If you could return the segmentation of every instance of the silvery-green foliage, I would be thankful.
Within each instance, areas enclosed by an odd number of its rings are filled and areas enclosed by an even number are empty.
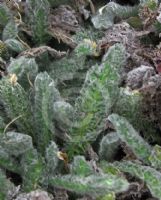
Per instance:
[[[68,103],[64,101],[56,101],[53,105],[53,116],[55,121],[57,121],[62,128],[67,128],[71,127],[74,115],[74,110],[72,106]]]
[[[105,195],[102,197],[101,196],[101,200],[116,200],[116,196],[115,193],[111,192],[112,193],[109,193]]]
[[[9,154],[0,144],[0,166],[3,168],[8,170],[19,174],[21,169],[20,168],[19,163],[12,157],[14,156],[9,155]]]
[[[103,174],[101,175],[92,175],[85,177],[71,175],[67,175],[61,176],[52,177],[49,179],[49,183],[54,186],[59,188],[63,188],[69,191],[82,195],[86,194],[93,197],[98,197],[106,194],[110,192],[119,193],[127,190],[129,185],[126,179],[125,178],[109,174]]]
[[[71,174],[73,174],[79,176],[86,177],[93,174],[94,172],[94,171],[88,162],[86,161],[84,156],[75,156],[73,161],[71,165]]]
[[[5,26],[11,18],[12,16],[12,15],[9,9],[5,4],[6,3],[0,3],[0,25],[4,27],[5,27]]]
[[[72,131],[73,141],[72,146],[74,143],[81,147],[81,143],[87,143],[92,140],[93,141],[104,127],[104,120],[106,116],[110,113],[113,106],[119,95],[119,90],[118,85],[120,77],[120,71],[126,59],[126,52],[124,46],[121,44],[116,44],[108,49],[108,53],[104,56],[102,65],[100,66],[97,65],[88,70],[85,80],[84,84],[80,92],[80,97],[76,100],[75,107],[76,117],[77,123],[75,127]]]
[[[36,63],[34,58],[26,58],[23,56],[20,57],[16,59],[12,59],[10,64],[9,65],[7,69],[8,73],[12,74],[16,74],[16,75],[18,79],[18,83],[20,83],[23,88],[27,89],[31,87],[31,85],[35,78],[38,72],[38,65]]]
[[[0,82],[0,92],[1,102],[4,108],[5,108],[5,112],[10,121],[11,120],[17,119],[14,122],[17,126],[18,131],[28,134],[32,136],[33,136],[33,128],[31,106],[29,99],[27,94],[23,88],[18,82],[12,83],[11,78],[7,77],[4,77]]]
[[[140,93],[137,91],[132,91],[128,88],[120,88],[119,98],[114,107],[113,108],[113,113],[116,113],[121,116],[126,118],[133,126],[136,130],[141,131],[143,132],[146,139],[156,136],[156,131],[154,128],[154,123],[149,120],[145,119],[142,110],[143,101],[141,93]]]
[[[59,151],[57,146],[55,142],[53,140],[46,149],[45,157],[46,163],[46,169],[47,173],[50,177],[50,175],[55,175],[56,171],[56,168],[58,164],[58,154],[57,156],[58,151]]]
[[[116,43],[116,44],[110,47],[103,57],[102,61],[104,64],[108,64],[112,66],[115,74],[120,77],[120,76],[119,72],[120,73],[123,66],[126,62],[126,50],[124,46],[122,44]]]
[[[150,8],[157,8],[158,2],[159,4],[158,0],[140,0],[140,6],[148,6]]]
[[[18,156],[23,154],[27,151],[33,148],[32,141],[32,140],[31,136],[25,134],[14,132],[8,132],[6,133],[5,133],[1,139],[0,144],[6,151],[9,155]]]
[[[0,170],[0,198],[1,200],[5,200],[8,199],[8,195],[10,191],[14,188],[14,185],[10,182],[9,178],[8,180],[7,178],[4,171],[3,172],[1,168]]]
[[[151,153],[151,147],[138,133],[133,127],[124,117],[120,117],[119,115],[115,114],[111,114],[108,118],[109,120],[114,126],[118,135],[123,142],[125,142],[128,147],[133,151],[137,158],[143,161],[148,164],[149,164],[149,157]]]
[[[8,39],[16,39],[16,38],[18,34],[18,26],[16,24],[14,20],[10,20],[6,25],[4,29],[3,30],[2,37],[3,41],[6,41]]]
[[[135,176],[144,181],[149,189],[153,197],[155,197],[161,200],[161,189],[160,191],[161,185],[161,174],[160,172],[155,170],[155,169],[148,166],[144,166],[138,163],[136,163],[129,161],[126,161],[122,162],[118,162],[114,164],[115,167],[121,171],[126,172],[127,172],[133,176]]]
[[[19,41],[15,39],[7,39],[5,42],[6,45],[9,50],[17,53],[21,53],[22,51],[26,50],[26,47]]]
[[[48,33],[47,35],[48,23],[48,18],[50,7],[49,2],[46,0],[27,0],[28,8],[28,12],[26,13],[28,17],[29,21],[31,27],[34,40],[36,42],[40,44],[42,44],[48,40],[49,38]]]
[[[126,18],[133,16],[136,16],[138,11],[138,6],[132,6],[134,7],[128,6],[122,6],[114,2],[109,2],[108,4],[104,6],[99,9],[95,16],[93,16],[92,21],[93,24],[96,29],[106,29],[112,26],[113,26],[115,17]]]
[[[40,183],[43,175],[44,166],[43,159],[38,154],[36,149],[33,148],[25,152],[21,158],[21,163],[20,161],[21,167],[21,174],[23,181],[23,186],[25,191],[29,191],[33,190],[37,188],[39,183]]]
[[[59,91],[55,88],[55,84],[54,82],[46,72],[42,73],[39,73],[36,78],[34,84],[34,92],[35,90],[34,99],[34,112],[35,126],[36,138],[35,142],[37,143],[38,148],[40,152],[44,152],[46,147],[49,145],[50,140],[52,140],[55,135],[55,127],[53,121],[54,118],[53,107],[54,102],[59,101],[61,101],[61,99]]]
[[[75,51],[77,55],[77,56],[81,57],[79,56],[97,56],[99,55],[97,51],[97,46],[96,42],[92,41],[88,39],[85,39],[79,43],[75,49]]]
[[[132,91],[127,88],[120,88],[120,95],[118,100],[114,108],[113,107],[113,112],[118,114],[126,118],[133,126],[139,128],[137,129],[141,129],[143,125],[142,119],[141,112],[140,113],[142,100],[141,94],[134,91]],[[139,124],[138,117],[141,121]]]
[[[94,26],[90,26],[83,28],[82,26],[81,30],[76,32],[77,33],[73,35],[72,38],[75,42],[75,43],[80,44],[80,43],[88,38],[91,41],[99,41],[99,39],[100,39],[104,36],[103,32],[101,32],[93,27]]]
[[[50,74],[53,79],[57,82],[59,83],[64,81],[67,80],[71,80],[73,79],[75,74],[81,70],[87,69],[89,67],[87,66],[86,65],[86,57],[90,55],[94,55],[93,56],[97,53],[96,50],[96,43],[90,40],[84,40],[79,43],[71,54],[66,56],[60,60],[55,60],[57,61],[52,62],[49,68],[51,70]]]
[[[116,154],[118,150],[120,143],[121,143],[117,133],[116,132],[113,132],[109,133],[103,137],[100,143],[99,153],[100,159],[102,159],[111,162],[109,161],[113,161]]]
[[[57,82],[60,83],[67,80],[72,80],[74,76],[74,75],[78,70],[82,70],[82,69],[86,68],[85,63],[86,56],[78,56],[74,53],[69,56],[67,56],[61,59],[62,60],[57,60],[52,62],[49,67],[50,69],[50,74],[53,79]]]
[[[1,133],[2,133],[6,125],[5,124],[4,120],[2,116],[0,116],[0,136],[1,138]],[[1,114],[1,113],[0,112],[0,114]]]
[[[151,154],[149,158],[151,165],[152,166],[157,169],[161,169],[161,147],[159,145],[155,145],[152,149]]]

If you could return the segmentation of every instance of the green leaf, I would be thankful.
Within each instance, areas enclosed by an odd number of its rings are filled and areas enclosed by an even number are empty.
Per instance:
[[[3,137],[1,139],[0,143],[2,147],[6,150],[6,153],[7,151],[9,155],[19,156],[19,155],[23,154],[30,149],[34,148],[33,147],[32,143],[32,139],[29,135],[21,134],[23,133],[12,132],[9,132],[5,133]]]
[[[20,57],[16,59],[12,59],[10,64],[9,65],[7,69],[8,73],[12,74],[16,74],[18,81],[24,89],[28,89],[32,86],[32,82],[34,81],[36,76],[38,72],[38,65],[36,63],[34,58],[26,58],[23,56]]]
[[[118,133],[113,132],[111,133],[109,133],[103,137],[100,143],[99,154],[100,158],[110,162],[111,161],[113,161],[117,152],[119,148],[120,143],[120,139],[118,135],[116,134]]]
[[[47,0],[28,0],[28,9],[29,7],[28,13],[26,13],[29,19],[28,20],[31,26],[32,31],[35,42],[42,44],[49,40],[49,37],[47,33],[48,25],[48,19],[49,11],[50,9],[49,4]]]
[[[74,110],[72,106],[68,103],[63,101],[58,101],[53,104],[53,109],[54,119],[60,124],[58,125],[62,127],[63,128],[68,128],[72,126],[72,123],[74,115]]]
[[[161,147],[159,145],[155,145],[152,150],[151,153],[150,157],[149,158],[150,161],[152,166],[157,169],[161,169]]]
[[[128,147],[131,148],[134,153],[137,157],[137,158],[142,160],[146,163],[149,164],[149,159],[148,159],[151,153],[151,146],[147,143],[144,140],[137,132],[132,126],[125,118],[121,117],[120,116],[116,114],[113,114],[108,117],[108,118],[114,126],[118,135],[123,142],[125,142]]]
[[[93,169],[92,168],[89,163],[85,160],[84,156],[76,156],[75,155],[74,160],[71,166],[71,173],[75,175],[85,177],[94,173]]]
[[[161,189],[160,191],[161,185],[161,173],[152,168],[148,166],[144,166],[138,163],[133,163],[129,161],[124,161],[126,162],[118,162],[113,164],[119,169],[124,172],[128,172],[129,173],[133,176],[135,176],[140,179],[144,181],[149,189],[153,197],[155,197],[161,200]]]
[[[10,20],[6,25],[3,31],[2,36],[3,41],[7,40],[8,39],[15,39],[17,37],[18,33],[18,28],[14,21],[12,20]]]
[[[136,16],[138,12],[138,6],[122,6],[114,2],[109,2],[108,4],[100,8],[98,12],[97,12],[95,16],[93,16],[92,21],[93,24],[96,29],[106,29],[112,26],[113,26],[115,17],[123,18],[124,19],[132,16]]]
[[[10,11],[7,6],[3,3],[1,3],[0,6],[0,25],[4,27],[5,27],[5,26],[11,18],[12,16]]]
[[[46,170],[48,175],[55,175],[56,171],[56,168],[58,164],[58,159],[59,161],[57,154],[59,150],[55,142],[53,140],[46,149],[45,160],[46,158]]]
[[[15,39],[7,39],[5,42],[6,45],[8,49],[11,49],[9,50],[13,51],[17,53],[21,53],[21,52],[26,50],[26,48],[22,43]]]
[[[43,73],[39,73],[36,78],[34,84],[35,93],[34,98],[34,112],[35,126],[35,130],[37,134],[36,141],[38,148],[41,153],[45,152],[45,148],[49,145],[50,141],[51,140],[52,140],[55,135],[55,127],[53,121],[54,118],[53,107],[54,102],[62,100],[61,99],[59,92],[55,87],[55,83],[54,82],[46,72]]]
[[[20,174],[21,170],[18,162],[15,158],[12,157],[14,156],[10,156],[6,150],[0,145],[0,167],[1,167],[10,171],[16,173]]]
[[[15,189],[13,184],[11,183],[9,179],[8,180],[4,172],[0,169],[0,198],[1,200],[5,200],[8,199],[8,193]]]
[[[43,162],[42,158],[38,156],[38,154],[36,150],[34,149],[32,149],[23,154],[21,161],[22,170],[21,173],[23,180],[23,187],[25,191],[31,191],[37,188],[40,182],[43,175],[43,168],[44,170]]]
[[[31,105],[28,97],[27,94],[21,86],[21,85],[16,82],[16,80],[13,84],[11,80],[12,77],[6,77],[0,80],[0,92],[1,102],[5,109],[6,114],[10,121],[14,120],[14,122],[17,126],[19,132],[21,132],[31,135],[29,136],[33,136],[33,119],[31,109]]]
[[[76,123],[75,127],[71,131],[72,138],[71,143],[71,148],[69,145],[69,149],[73,150],[77,149],[79,152],[79,148],[83,148],[80,151],[90,142],[96,139],[99,133],[103,130],[105,122],[104,120],[115,104],[119,96],[119,90],[118,86],[120,77],[120,71],[124,64],[126,59],[126,52],[124,46],[121,44],[117,44],[112,46],[104,56],[102,65],[100,66],[97,65],[88,70],[84,84],[80,92],[80,95],[76,101],[75,105],[75,109],[76,117],[75,116]],[[73,148],[73,144],[74,145],[78,146]]]
[[[102,174],[104,175],[92,175],[87,177],[83,177],[71,175],[67,175],[59,177],[56,177],[50,178],[49,183],[54,186],[56,187],[65,189],[81,195],[87,194],[93,197],[98,197],[106,194],[110,192],[116,192],[114,193],[122,192],[127,190],[129,185],[127,181],[122,177],[112,175],[108,175]]]

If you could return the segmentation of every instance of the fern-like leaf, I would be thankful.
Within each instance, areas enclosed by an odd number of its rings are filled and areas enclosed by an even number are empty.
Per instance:
[[[33,125],[33,119],[31,109],[31,105],[27,94],[21,86],[22,85],[18,84],[15,80],[13,80],[14,75],[9,76],[11,77],[7,77],[1,80],[0,81],[0,96],[3,107],[4,106],[7,116],[10,120],[14,120],[15,125],[16,124],[19,131],[30,135],[33,136],[33,128],[32,123]]]
[[[65,189],[81,195],[87,194],[93,197],[98,197],[106,194],[112,192],[119,193],[117,192],[125,191],[127,190],[129,185],[127,181],[123,178],[118,176],[111,175],[107,175],[103,174],[104,175],[92,175],[87,177],[83,177],[71,175],[67,175],[59,177],[56,177],[50,178],[49,183],[54,186],[56,187]]]
[[[85,81],[83,86],[80,92],[82,94],[78,98],[75,105],[76,113],[76,124],[71,133],[73,137],[71,143],[72,147],[75,144],[84,149],[83,144],[87,144],[90,141],[94,141],[100,132],[104,127],[104,120],[111,111],[111,109],[117,100],[119,93],[118,82],[119,84],[120,75],[119,73],[126,59],[124,46],[120,44],[115,44],[117,45],[112,46],[104,57],[103,60],[103,64],[100,66],[95,66],[90,69],[87,73]],[[75,147],[74,149],[80,149]]]
[[[45,148],[49,145],[50,140],[52,140],[55,135],[55,127],[53,121],[53,105],[55,101],[61,101],[61,98],[59,92],[55,87],[55,83],[54,82],[46,72],[42,73],[39,73],[36,78],[35,80],[34,87],[35,91],[34,100],[34,116],[36,128],[36,142],[38,146],[39,151],[41,152],[45,152]]]
[[[29,89],[31,87],[38,72],[38,67],[36,63],[34,58],[26,58],[23,56],[16,59],[12,59],[11,62],[8,67],[7,70],[10,74],[16,74],[16,75],[18,79],[18,83],[25,89]]]
[[[149,164],[149,158],[151,151],[151,146],[143,139],[126,119],[116,114],[113,114],[108,117],[109,121],[111,121],[115,128],[118,135],[122,141],[126,143],[128,147],[132,149],[134,153],[137,157],[138,158],[142,160],[146,163]]]
[[[49,4],[47,0],[28,0],[28,12],[26,13],[28,17],[29,21],[32,31],[35,42],[40,43],[38,44],[43,44],[45,42],[49,39],[49,36],[47,35],[48,23],[49,7],[50,9]]]

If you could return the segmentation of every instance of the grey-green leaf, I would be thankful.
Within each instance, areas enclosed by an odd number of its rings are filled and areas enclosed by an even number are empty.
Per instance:
[[[143,139],[126,119],[116,114],[113,114],[108,117],[109,121],[111,121],[115,128],[118,135],[122,141],[126,143],[129,148],[131,148],[134,153],[137,157],[138,158],[144,161],[144,162],[149,164],[149,159],[148,159],[151,153],[151,146]]]

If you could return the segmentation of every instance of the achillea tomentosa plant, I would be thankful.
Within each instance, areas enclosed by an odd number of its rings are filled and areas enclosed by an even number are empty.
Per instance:
[[[116,175],[96,173],[90,166],[84,157],[74,157],[74,161],[69,168],[69,174],[65,175],[61,175],[61,170],[59,158],[59,148],[55,141],[59,140],[64,141],[67,154],[73,158],[75,150],[72,148],[77,148],[76,151],[79,155],[86,146],[88,144],[96,138],[98,134],[95,130],[98,126],[98,131],[103,130],[103,124],[99,118],[104,118],[110,111],[112,103],[107,101],[117,96],[119,89],[113,91],[112,88],[116,88],[119,80],[119,69],[125,61],[125,50],[123,46],[119,44],[110,48],[108,54],[105,56],[101,66],[95,66],[88,71],[85,82],[81,91],[81,95],[76,101],[75,106],[71,106],[69,103],[65,102],[57,88],[54,81],[47,72],[39,72],[38,67],[34,59],[21,57],[10,64],[8,71],[12,73],[0,81],[0,94],[1,98],[0,102],[4,109],[5,118],[3,128],[0,135],[0,164],[1,168],[5,169],[18,174],[22,177],[23,183],[23,190],[28,191],[32,190],[40,186],[45,187],[51,185],[68,190],[81,195],[86,194],[92,194],[96,197],[105,195],[112,192],[117,193],[128,189],[129,184],[125,178]],[[85,56],[92,53],[89,47],[89,52],[85,51],[84,55],[77,52],[78,56]],[[32,76],[28,76],[29,70],[33,71]],[[2,176],[6,183],[8,184],[6,177]],[[81,115],[84,111],[84,121]],[[77,116],[76,121],[74,121],[74,116]],[[114,59],[117,55],[118,60]]]
[[[161,174],[159,170],[161,169],[161,150],[160,152],[161,146],[157,145],[153,147],[148,144],[144,140],[124,117],[120,117],[120,116],[116,114],[113,114],[108,117],[109,121],[111,121],[115,128],[119,139],[125,143],[132,151],[136,157],[136,159],[134,162],[130,161],[127,161],[115,162],[111,164],[110,163],[102,162],[102,167],[103,171],[109,173],[109,170],[115,172],[119,170],[123,172],[127,172],[133,176],[137,177],[145,182],[150,191],[153,196],[159,199],[161,199],[161,194],[160,190],[161,184]]]
[[[57,60],[51,63],[48,69],[41,68],[34,58],[27,58],[23,56],[11,61],[7,70],[9,75],[0,80],[0,107],[4,108],[1,112],[0,123],[0,184],[4,183],[0,188],[0,199],[7,199],[9,191],[15,186],[6,178],[5,170],[19,174],[22,179],[22,190],[26,191],[30,191],[39,187],[46,188],[51,187],[62,188],[79,195],[92,195],[93,198],[101,197],[109,199],[110,195],[114,199],[115,193],[123,192],[128,189],[130,184],[124,177],[117,173],[111,174],[111,170],[127,172],[142,179],[147,185],[153,196],[160,198],[161,195],[159,190],[161,183],[159,179],[161,175],[156,169],[160,169],[160,146],[152,147],[141,138],[135,129],[128,123],[126,119],[115,114],[109,115],[114,111],[127,118],[133,125],[142,117],[138,114],[141,97],[133,93],[127,94],[125,88],[119,88],[121,70],[126,62],[126,52],[125,47],[121,44],[116,44],[109,48],[107,52],[104,56],[100,65],[96,65],[88,69],[86,65],[86,56],[98,56],[96,43],[89,40],[83,40],[75,49],[69,57],[67,56],[58,61]],[[49,10],[49,3],[45,0],[29,0],[29,17],[34,38],[34,42],[41,44],[47,41],[48,37],[46,31],[46,14]],[[97,172],[91,164],[82,155],[86,150],[89,145],[93,143],[105,128],[107,116],[114,126],[116,130],[112,133],[105,135],[100,143],[99,153],[101,158],[109,162],[101,165],[104,172]],[[0,6],[0,9],[5,13],[2,24],[4,27],[3,36],[4,42],[8,48],[17,53],[23,51],[23,45],[16,39],[18,31],[6,8]],[[84,82],[79,97],[73,98],[72,105],[63,99],[61,94],[63,89],[59,86],[65,81],[72,80],[82,73],[87,75],[81,78]],[[138,160],[150,167],[136,163],[128,162],[120,162],[109,165],[116,153],[121,142],[124,142],[133,152]],[[68,159],[64,157],[67,154],[72,161],[69,163]],[[136,130],[143,129],[139,123]],[[13,30],[9,29],[9,23],[12,24]],[[127,109],[122,108],[126,104]],[[61,160],[63,160],[64,167],[63,168]],[[61,152],[62,147],[65,153]],[[108,155],[104,154],[108,150]]]
[[[126,61],[126,52],[124,46],[120,44],[116,44],[110,48],[104,57],[100,66],[96,65],[88,70],[83,87],[80,92],[80,96],[76,99],[74,107],[64,101],[54,81],[47,72],[39,72],[38,67],[34,59],[26,58],[21,57],[11,63],[12,68],[8,67],[8,71],[13,70],[11,75],[0,80],[0,94],[1,98],[0,103],[5,108],[4,113],[6,116],[4,128],[1,130],[0,151],[0,167],[16,173],[22,177],[23,183],[23,190],[28,191],[32,190],[40,186],[45,188],[50,185],[55,187],[62,188],[81,195],[87,194],[96,197],[107,195],[109,193],[116,193],[127,190],[129,185],[126,179],[117,175],[105,174],[101,174],[94,171],[84,157],[79,156],[75,158],[75,154],[79,155],[83,153],[91,142],[95,141],[100,132],[104,130],[105,119],[112,111],[113,107],[119,99],[120,90],[118,86],[119,82],[121,68]],[[59,154],[60,154],[58,145],[56,143],[57,140],[64,141],[64,147],[68,155],[75,161],[70,165],[64,161],[69,167],[67,175],[62,175],[60,171],[64,170],[60,167]],[[146,161],[149,151],[145,149],[145,156],[143,152],[138,158],[143,160],[147,163]],[[77,56],[85,56],[91,53],[91,48],[82,55],[82,47],[79,55],[79,45],[77,51]],[[142,146],[144,151],[144,141],[138,138],[134,132],[134,137],[141,141]],[[32,79],[28,74],[30,69],[33,70]],[[107,146],[102,142],[102,153]],[[134,152],[139,153],[141,152],[134,147]],[[113,156],[113,151],[109,158]],[[120,141],[115,143],[119,145]],[[21,64],[23,59],[23,67]]]

